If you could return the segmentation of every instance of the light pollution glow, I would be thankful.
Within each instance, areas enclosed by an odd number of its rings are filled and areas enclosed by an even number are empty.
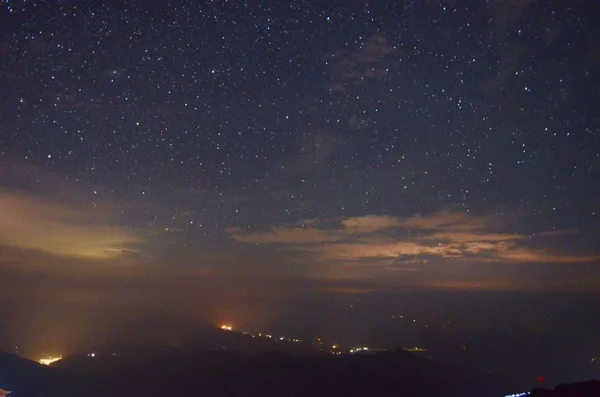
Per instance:
[[[48,366],[62,359],[63,358],[61,354],[60,356],[53,356],[45,358],[39,359],[39,363],[43,365],[48,365]]]
[[[65,185],[57,187],[57,196],[71,198],[67,200],[50,199],[20,190],[0,190],[0,247],[0,261],[15,271],[34,267],[49,272],[64,273],[69,266],[78,263],[86,263],[85,271],[96,275],[101,273],[114,278],[136,276],[151,264],[155,281],[169,274],[193,274],[195,279],[236,276],[242,267],[252,267],[258,283],[261,276],[275,276],[276,263],[286,263],[298,270],[292,276],[312,282],[325,281],[317,289],[337,294],[367,294],[377,292],[378,284],[343,285],[328,282],[341,279],[385,281],[395,285],[428,289],[504,290],[553,288],[561,290],[560,281],[567,280],[569,288],[596,290],[597,284],[586,279],[580,282],[573,277],[542,281],[533,274],[534,283],[518,274],[508,277],[500,265],[593,263],[599,260],[598,256],[573,250],[569,252],[553,249],[556,239],[579,238],[577,229],[550,229],[528,234],[516,233],[510,223],[495,217],[451,209],[402,217],[387,215],[372,215],[302,220],[295,223],[276,223],[264,228],[226,227],[213,231],[220,239],[219,248],[192,243],[179,249],[176,261],[183,265],[198,264],[194,266],[161,267],[161,247],[172,247],[175,241],[188,232],[182,228],[169,226],[157,227],[154,231],[122,226],[119,214],[132,208],[131,203],[96,200],[93,204],[81,198],[83,194],[79,188]],[[443,267],[470,264],[450,274]],[[495,268],[487,267],[487,272],[480,272],[481,264],[498,264]],[[306,287],[297,294],[307,294],[315,289]],[[277,292],[289,295],[291,290]]]
[[[0,192],[0,244],[7,246],[29,250],[35,250],[58,256],[104,260],[117,258],[127,253],[136,252],[137,248],[143,241],[135,231],[117,226],[107,225],[91,216],[84,209],[75,209],[67,205],[32,198],[17,194],[4,193]]]

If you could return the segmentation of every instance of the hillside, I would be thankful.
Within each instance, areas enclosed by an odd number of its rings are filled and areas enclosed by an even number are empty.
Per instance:
[[[86,380],[80,379],[73,375],[63,371],[36,363],[8,353],[0,352],[0,387],[6,390],[12,391],[10,397],[37,397],[41,396],[50,397],[58,396],[79,397],[93,397],[102,395],[100,390]]]
[[[196,353],[173,349],[153,353],[99,357],[73,357],[57,363],[57,367],[111,387],[111,395],[120,396],[134,395],[159,396],[164,389],[181,397],[202,395],[223,396],[256,395],[251,393],[260,391],[260,396],[282,396],[335,395],[358,396],[386,395],[439,396],[465,395],[472,388],[482,390],[486,385],[475,386],[457,371],[437,366],[402,351],[369,355],[331,356],[294,356],[283,353],[248,354],[220,351]]]

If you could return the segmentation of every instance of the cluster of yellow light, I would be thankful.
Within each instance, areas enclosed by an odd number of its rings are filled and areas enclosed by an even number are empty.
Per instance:
[[[258,333],[254,333],[246,331],[238,331],[245,335],[250,336],[254,338],[265,338],[277,340],[282,341],[288,341],[296,343],[301,343],[305,342],[302,339],[285,337],[286,336],[275,336],[271,334],[259,332]],[[220,329],[227,331],[233,331],[233,327],[227,324],[219,326]],[[321,344],[322,342],[320,338],[317,338],[318,344]]]
[[[425,352],[426,350],[426,349],[414,346],[415,347],[411,347],[403,350],[410,352]]]
[[[56,357],[51,357],[43,358],[39,360],[39,363],[45,365],[49,365],[53,363],[62,359],[62,356],[54,356]]]
[[[355,353],[363,351],[369,351],[369,348],[367,347],[357,347],[359,348],[352,349],[348,352],[353,353]]]
[[[245,335],[250,336],[253,338],[263,338],[272,339],[278,341],[287,341],[297,343],[301,343],[305,342],[302,339],[285,337],[286,336],[275,336],[271,334],[259,332],[258,333],[254,333],[246,331],[238,331]],[[220,325],[219,328],[226,331],[233,331],[232,326],[226,324],[224,325]],[[323,343],[321,338],[317,338],[317,342],[310,342],[314,345],[322,345]],[[331,349],[339,349],[339,345],[333,345]],[[368,350],[368,348],[357,348],[356,351],[364,350]],[[339,351],[334,354],[342,354]],[[350,352],[355,352],[354,350]]]

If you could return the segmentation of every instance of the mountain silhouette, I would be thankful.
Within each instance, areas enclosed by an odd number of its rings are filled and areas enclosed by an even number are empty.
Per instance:
[[[537,389],[532,391],[529,397],[596,397],[600,396],[600,380],[592,380],[588,381],[569,384],[563,384],[556,386],[553,390],[541,389]]]
[[[119,351],[99,351],[92,356],[88,353],[69,356],[47,367],[8,353],[0,353],[0,388],[12,391],[11,397],[97,397],[162,396],[166,393],[180,397],[211,396],[217,397],[236,396],[369,396],[454,397],[490,395],[504,396],[514,389],[504,380],[436,363],[400,349],[387,352],[334,355],[320,350],[318,344],[306,344],[306,349],[295,350],[297,343],[260,338],[210,327],[201,327],[194,330],[194,338],[184,345],[137,346]],[[600,382],[593,381],[582,384],[558,386],[554,391],[536,390],[530,395],[534,397],[590,396],[597,392]]]

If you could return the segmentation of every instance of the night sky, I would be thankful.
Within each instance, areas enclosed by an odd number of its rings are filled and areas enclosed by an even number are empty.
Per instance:
[[[40,347],[86,339],[80,335],[124,313],[148,312],[217,324],[226,321],[238,327],[270,327],[280,323],[303,324],[331,319],[349,303],[377,295],[382,303],[389,294],[478,293],[559,292],[564,294],[600,292],[600,5],[595,1],[490,0],[486,1],[160,1],[1,1],[0,6],[0,313],[4,317],[0,339],[5,345],[19,343]]]

